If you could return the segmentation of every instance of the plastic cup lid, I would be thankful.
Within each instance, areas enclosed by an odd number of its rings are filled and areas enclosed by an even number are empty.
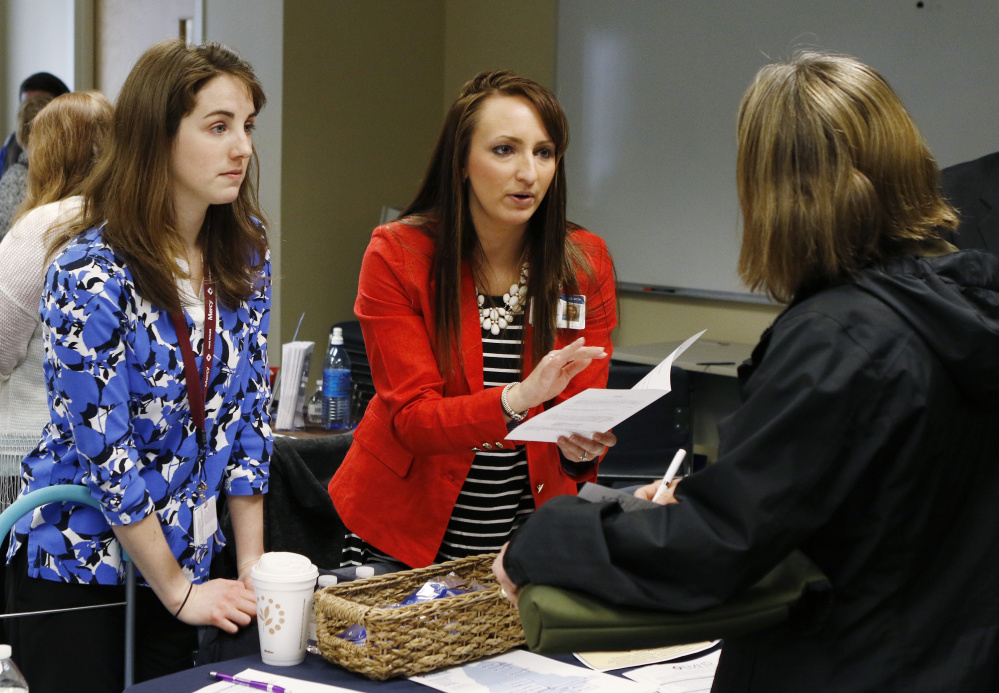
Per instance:
[[[318,569],[306,556],[289,552],[269,552],[263,554],[251,572],[252,576],[270,580],[301,579],[315,579],[318,574]]]

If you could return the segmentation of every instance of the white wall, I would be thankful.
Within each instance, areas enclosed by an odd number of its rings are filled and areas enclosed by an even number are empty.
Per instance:
[[[91,51],[95,64],[95,81],[97,86],[112,102],[116,101],[122,85],[138,59],[152,45],[162,40],[179,36],[179,19],[184,18],[193,18],[198,4],[195,0],[95,0],[95,18],[91,23],[91,35],[95,35],[94,44]]]
[[[60,78],[70,89],[74,89],[76,81],[75,56],[77,3],[72,0],[4,0],[4,10],[6,15],[3,65],[5,88],[5,107],[2,117],[3,125],[1,138],[13,129],[19,102],[19,87],[23,79],[37,72],[49,72]]]
[[[272,256],[272,274],[276,278],[272,296],[271,339],[270,362],[275,365],[280,362],[279,340],[281,321],[281,296],[280,221],[281,199],[283,44],[284,3],[270,0],[203,0],[203,40],[219,41],[233,48],[252,65],[267,97],[267,104],[258,118],[254,138],[254,145],[259,158],[260,169],[259,192],[261,205],[269,221],[268,230]]]

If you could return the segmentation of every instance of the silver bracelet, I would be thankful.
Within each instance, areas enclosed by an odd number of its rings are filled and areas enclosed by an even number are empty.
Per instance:
[[[504,386],[501,395],[501,405],[504,413],[514,421],[519,422],[523,421],[526,418],[527,412],[518,413],[513,411],[508,402],[507,396],[509,391],[514,385],[519,384],[519,380]]]

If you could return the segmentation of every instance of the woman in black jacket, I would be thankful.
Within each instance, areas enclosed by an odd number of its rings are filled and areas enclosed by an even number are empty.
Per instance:
[[[957,221],[940,194],[938,168],[897,96],[879,74],[852,58],[804,52],[793,61],[763,67],[739,107],[737,182],[745,229],[739,270],[748,285],[790,305],[768,329],[740,374],[744,404],[720,425],[719,462],[680,483],[666,506],[625,514],[612,505],[557,498],[530,519],[498,558],[495,569],[508,594],[529,582],[580,589],[618,604],[690,612],[721,604],[760,578],[797,547],[829,576],[835,602],[828,617],[802,632],[789,622],[725,642],[713,691],[812,692],[999,691],[999,425],[999,261],[980,251],[956,252],[939,234]]]

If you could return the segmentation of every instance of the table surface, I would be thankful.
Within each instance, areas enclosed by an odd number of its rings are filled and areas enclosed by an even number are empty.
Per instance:
[[[319,425],[313,424],[305,424],[304,427],[296,429],[274,429],[275,435],[301,439],[312,439],[345,433],[347,431],[326,429]]]
[[[690,371],[737,377],[737,366],[750,357],[754,345],[734,342],[722,342],[699,339],[677,358],[674,365]],[[682,341],[615,347],[612,359],[648,365],[657,365],[681,345]]]
[[[373,681],[327,662],[320,655],[308,654],[301,665],[281,667],[263,664],[259,653],[238,658],[193,668],[185,671],[133,685],[125,689],[124,693],[191,693],[217,682],[208,675],[213,671],[236,674],[247,668],[251,668],[297,679],[337,686],[351,690],[373,693],[426,693],[432,689],[404,678],[382,681]],[[578,660],[571,655],[554,655],[554,659],[582,666]],[[248,693],[254,689],[247,688]]]
[[[236,674],[247,668],[251,668],[297,679],[338,686],[351,690],[384,693],[427,693],[428,688],[403,678],[381,682],[373,681],[327,662],[319,655],[307,654],[304,663],[294,666],[274,666],[263,664],[259,653],[239,658],[197,667],[171,675],[133,685],[125,689],[125,693],[190,693],[217,682],[208,675],[213,671]],[[248,693],[255,689],[247,688]]]

